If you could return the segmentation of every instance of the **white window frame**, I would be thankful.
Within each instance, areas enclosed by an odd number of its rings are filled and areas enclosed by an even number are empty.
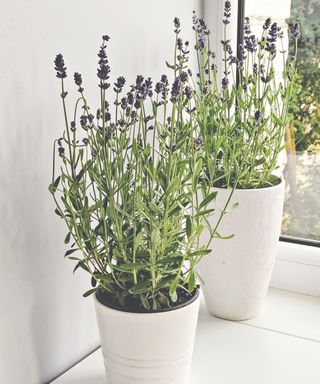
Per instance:
[[[298,244],[299,238],[296,243],[290,242],[282,238],[279,242],[278,250],[270,286],[277,288],[309,295],[320,297],[320,242],[309,242],[313,245]],[[223,26],[222,21],[224,4],[225,0],[203,0],[204,16],[211,31],[211,44],[217,54],[217,62],[221,62],[221,43],[223,32]],[[229,31],[229,36],[233,43],[233,48],[235,52],[238,33],[238,7],[241,8],[241,2],[247,0],[230,0],[232,8],[231,22],[228,26]],[[278,19],[279,14],[275,13],[274,18]],[[273,15],[262,15],[264,20],[264,18]]]

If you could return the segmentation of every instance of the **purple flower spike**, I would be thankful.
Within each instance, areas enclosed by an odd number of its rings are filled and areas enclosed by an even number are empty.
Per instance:
[[[179,29],[181,25],[180,22],[179,18],[175,17],[174,20],[174,24],[175,30],[174,30],[177,34],[179,31]]]
[[[87,117],[90,124],[92,124],[92,123],[94,119],[94,118],[93,114],[89,114]]]
[[[188,73],[184,71],[183,70],[180,74],[180,79],[182,83],[185,83],[188,79]]]
[[[228,87],[229,81],[227,77],[224,77],[222,80],[222,88],[225,89]]]
[[[263,29],[265,30],[269,29],[269,28],[271,24],[271,18],[267,18],[265,21],[264,26],[263,24]]]
[[[186,85],[184,92],[187,99],[191,99],[192,97],[192,91],[191,87],[187,86]]]
[[[114,84],[114,90],[116,93],[120,93],[122,90],[123,86],[124,86],[126,81],[124,77],[122,76],[120,76]]]
[[[92,149],[91,154],[93,160],[95,160],[97,156],[97,151],[94,149]]]
[[[245,35],[250,35],[251,33],[251,28],[250,21],[249,17],[245,17],[245,20],[243,28],[244,34]]]
[[[179,98],[181,90],[181,81],[179,77],[177,77],[174,81],[172,85],[171,94],[171,99],[169,99],[173,102],[171,103],[175,103],[179,101]]]
[[[254,115],[254,119],[258,122],[260,122],[262,118],[263,115],[261,111],[259,110],[257,110]]]
[[[66,70],[67,69],[65,66],[64,59],[62,55],[63,54],[58,54],[55,59],[54,61],[55,67],[55,69],[57,72],[56,76],[62,79],[67,77]]]
[[[223,23],[226,25],[230,23],[231,11],[231,3],[230,1],[226,1],[224,5],[224,15],[225,19],[223,19]]]
[[[59,148],[58,146],[58,150],[59,156],[63,157],[62,156],[64,155],[65,151],[65,150],[61,145]]]
[[[300,28],[300,24],[297,22],[289,25],[290,32],[293,38],[298,39],[300,37],[301,33]]]
[[[99,59],[98,63],[99,67],[97,71],[97,75],[100,80],[99,88],[100,86],[100,88],[105,90],[109,88],[111,84],[106,81],[109,79],[110,70],[110,66],[108,64],[108,60],[106,52],[106,46],[104,42],[109,40],[109,36],[105,35],[102,37],[103,41],[98,54]]]
[[[278,33],[281,29],[277,24],[275,21],[271,26],[268,33],[267,41],[271,43],[274,42],[276,42],[278,35]]]
[[[162,92],[163,88],[163,83],[161,82],[157,82],[155,86],[155,92],[158,94]]]
[[[252,52],[256,51],[258,45],[256,37],[253,35],[249,35],[251,36],[246,36],[244,39],[245,45],[244,43],[244,47],[247,51]]]
[[[82,93],[84,89],[83,90],[82,83],[82,77],[80,73],[75,72],[74,75],[74,79],[75,83],[78,87],[78,91],[81,93]]]
[[[122,109],[126,109],[128,106],[128,101],[126,97],[123,97],[121,100],[120,105]]]
[[[86,115],[82,115],[80,118],[80,124],[83,128],[84,127],[87,125],[88,119]]]

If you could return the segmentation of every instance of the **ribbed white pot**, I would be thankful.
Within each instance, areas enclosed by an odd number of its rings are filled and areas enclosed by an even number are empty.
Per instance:
[[[94,298],[102,349],[108,384],[187,384],[190,370],[199,308],[199,292],[191,303],[183,307],[169,311],[153,313],[135,313],[125,312],[109,308],[99,302],[96,297]]]
[[[214,316],[230,320],[243,320],[252,318],[258,315],[262,309],[272,273],[277,246],[281,228],[284,197],[284,181],[277,185],[272,187],[260,189],[235,190],[232,196],[227,214],[223,218],[219,227],[219,234],[224,235],[236,234],[233,238],[228,240],[214,239],[212,245],[213,253],[203,258],[199,264],[198,271],[204,282],[203,288],[205,300],[209,311]],[[215,207],[222,210],[230,194],[231,190],[215,188],[218,192]],[[204,231],[200,243],[206,243],[208,239],[208,231]],[[211,218],[212,226],[217,222],[218,213]],[[230,209],[235,203],[239,203],[236,208]]]

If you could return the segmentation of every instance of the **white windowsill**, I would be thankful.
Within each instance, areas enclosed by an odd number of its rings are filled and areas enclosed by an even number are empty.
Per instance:
[[[217,319],[209,315],[203,301],[201,305],[191,375],[190,384],[320,384],[320,298],[305,295],[272,288],[269,291],[264,313],[256,319],[243,322],[233,322]],[[53,384],[106,384],[102,357],[99,349],[56,380]]]

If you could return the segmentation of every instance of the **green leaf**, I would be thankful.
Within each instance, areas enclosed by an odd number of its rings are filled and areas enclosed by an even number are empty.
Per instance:
[[[135,285],[133,287],[129,289],[129,292],[133,294],[141,294],[149,291],[150,288],[149,285],[150,284],[148,279],[144,280],[141,280]]]
[[[134,242],[134,250],[136,251],[140,245],[142,241],[142,231],[141,231],[137,234],[136,235]]]
[[[175,68],[175,66],[170,64],[166,61],[166,66],[169,68],[174,70]]]
[[[194,270],[192,270],[189,277],[188,286],[189,291],[193,291],[196,285],[196,282]]]
[[[78,268],[81,268],[85,270],[86,272],[91,273],[89,269],[86,265],[83,260],[80,260],[76,265],[73,270],[73,273],[75,273]],[[69,258],[72,259],[74,258]]]
[[[186,231],[188,239],[191,237],[192,231],[192,223],[191,218],[188,214],[186,217]]]
[[[150,208],[153,212],[158,214],[163,215],[163,211],[155,204],[156,203],[150,202],[149,205]]]
[[[113,268],[122,272],[132,272],[135,270],[146,269],[150,267],[150,264],[146,263],[130,263],[126,264],[121,264],[120,266],[116,265],[112,265],[112,269]]]
[[[59,209],[57,207],[54,212],[58,215],[58,216],[63,217]]]
[[[198,256],[202,256],[207,255],[211,253],[211,250],[207,249],[202,249],[204,250],[199,250],[194,252],[190,254],[191,257]]]
[[[210,214],[211,213],[215,211],[215,209],[207,209],[209,210],[205,210],[201,211],[195,215],[195,217],[199,217]]]
[[[70,242],[71,234],[72,233],[68,232],[64,241],[65,244],[68,244]]]
[[[221,235],[217,232],[216,232],[213,237],[216,238],[224,240],[228,240],[233,238],[235,235],[236,234],[227,235],[225,236]]]
[[[92,288],[94,289],[91,289],[87,291],[81,296],[86,297],[87,297],[91,295],[96,292],[97,288]]]
[[[203,199],[199,207],[200,208],[204,207],[205,206],[209,203],[216,198],[217,194],[216,190],[215,192],[212,192]]]
[[[157,261],[156,265],[161,265],[165,264],[178,263],[180,264],[183,259],[183,257],[179,255],[176,256],[166,257]]]
[[[76,249],[71,249],[67,251],[66,252],[64,256],[65,256],[65,257],[70,255],[75,252],[79,250],[79,248],[74,248]]]
[[[53,193],[51,194],[55,193],[56,190],[60,182],[60,178],[62,177],[58,176],[54,182],[54,183],[49,185],[49,189],[50,193]]]

